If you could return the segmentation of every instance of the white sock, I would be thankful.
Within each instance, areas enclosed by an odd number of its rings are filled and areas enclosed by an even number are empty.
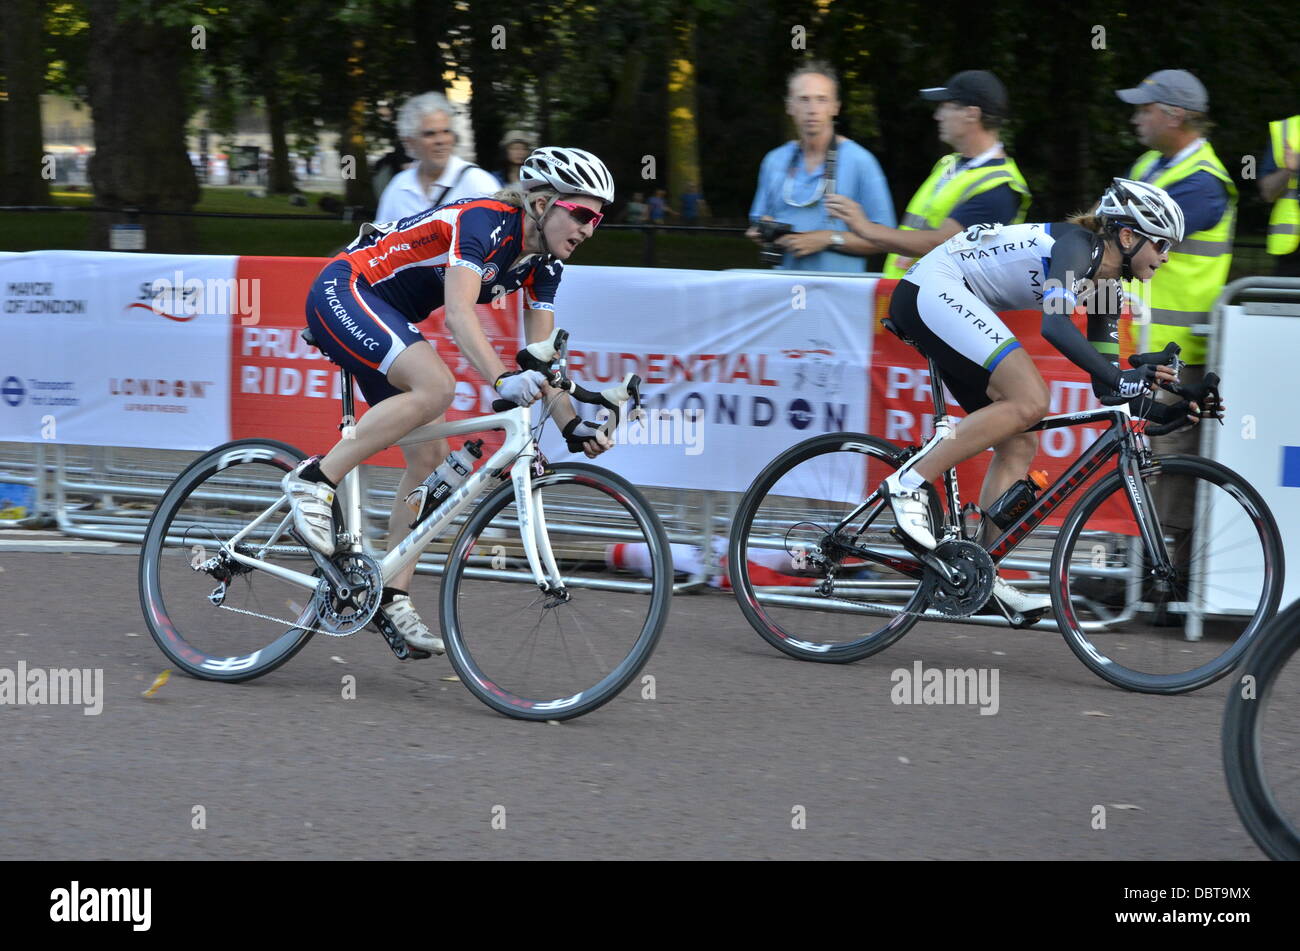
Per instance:
[[[924,478],[917,473],[914,469],[909,468],[905,470],[900,474],[898,479],[900,487],[905,489],[912,490],[921,487],[925,482]]]

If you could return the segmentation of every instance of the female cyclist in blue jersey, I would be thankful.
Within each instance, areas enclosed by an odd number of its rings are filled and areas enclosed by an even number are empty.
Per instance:
[[[593,233],[614,196],[612,176],[598,157],[580,149],[547,147],[531,152],[520,170],[520,182],[488,198],[463,200],[394,222],[364,225],[357,239],[323,269],[307,295],[307,322],[321,351],[352,372],[371,409],[325,455],[312,457],[284,477],[283,486],[292,503],[295,530],[308,545],[329,556],[336,548],[331,502],[338,482],[359,463],[444,413],[451,406],[456,378],[415,325],[445,305],[446,324],[461,352],[502,397],[523,406],[546,395],[571,450],[593,458],[612,446],[608,437],[577,417],[569,401],[550,389],[538,371],[508,372],[481,327],[473,305],[491,302],[501,294],[521,290],[526,303],[525,332],[529,343],[545,340],[554,329],[554,301],[565,261]],[[415,569],[414,563],[384,588],[380,607],[411,646],[441,654],[444,648],[412,608],[407,589]],[[403,500],[446,456],[445,440],[402,448],[408,465],[397,490],[389,539],[398,539],[406,514]]]
[[[1093,378],[1095,395],[1114,403],[1137,398],[1154,383],[1175,380],[1172,367],[1118,368],[1118,346],[1105,346],[1115,357],[1104,356],[1075,326],[1070,316],[1079,302],[1089,303],[1089,338],[1107,345],[1118,319],[1118,278],[1148,280],[1184,235],[1183,212],[1163,189],[1141,182],[1115,178],[1094,212],[1062,223],[972,226],[929,252],[908,269],[891,298],[890,315],[896,326],[939,366],[943,382],[968,415],[940,445],[913,458],[884,482],[898,526],[923,547],[936,548],[923,487],[960,462],[994,448],[978,503],[985,510],[1018,479],[1024,478],[1037,450],[1037,434],[1023,432],[1048,414],[1050,392],[1032,359],[995,312],[1041,308],[1043,338]],[[1022,614],[1050,607],[1050,597],[1025,595],[998,577],[993,596]],[[1163,422],[1184,417],[1194,425],[1198,420],[1196,403],[1150,404],[1144,401],[1140,410]],[[854,230],[866,220],[855,202],[842,196],[829,196],[827,210]]]

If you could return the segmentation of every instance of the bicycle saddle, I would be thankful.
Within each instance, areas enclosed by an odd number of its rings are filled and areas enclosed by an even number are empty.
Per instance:
[[[310,328],[305,326],[300,332],[300,336],[309,346],[316,347],[329,362],[337,364],[328,353],[318,347]]]

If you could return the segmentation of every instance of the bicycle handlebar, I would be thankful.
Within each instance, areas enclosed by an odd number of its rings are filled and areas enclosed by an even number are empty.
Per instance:
[[[580,402],[603,407],[611,412],[610,422],[601,428],[608,430],[617,424],[623,405],[632,400],[634,410],[641,406],[641,377],[630,372],[622,383],[597,392],[584,388],[566,376],[568,332],[556,327],[548,339],[528,345],[515,356],[520,369],[541,371],[551,386],[569,393]],[[492,404],[493,411],[502,412],[517,407],[512,401],[497,398]]]
[[[1221,379],[1216,373],[1207,373],[1201,382],[1196,384],[1187,384],[1176,382],[1160,382],[1158,386],[1183,398],[1182,402],[1168,408],[1166,421],[1156,425],[1148,425],[1144,433],[1151,436],[1165,435],[1187,425],[1187,416],[1192,415],[1202,419],[1213,418],[1223,422],[1223,404],[1218,388]],[[1171,366],[1176,373],[1185,365],[1179,358],[1181,349],[1177,343],[1170,341],[1162,351],[1130,355],[1128,362],[1132,367],[1151,366]],[[1197,410],[1191,410],[1190,404],[1196,404]]]

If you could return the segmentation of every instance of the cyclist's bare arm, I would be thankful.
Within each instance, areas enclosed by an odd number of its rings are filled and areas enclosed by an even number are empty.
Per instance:
[[[446,269],[445,309],[447,326],[457,346],[490,386],[507,370],[482,329],[474,307],[482,288],[481,277],[468,267],[453,266]]]
[[[555,327],[554,312],[543,309],[530,309],[525,312],[524,320],[527,343],[531,344],[546,340],[551,334]],[[543,387],[543,400],[550,409],[552,417],[558,427],[562,429],[576,414],[571,402],[563,392],[548,385]]]

